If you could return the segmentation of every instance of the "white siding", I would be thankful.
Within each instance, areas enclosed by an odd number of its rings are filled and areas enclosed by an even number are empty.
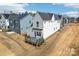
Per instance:
[[[4,19],[6,18],[2,15],[1,19],[5,20]]]
[[[44,28],[43,29],[43,38],[45,39],[54,33],[58,30],[60,29],[60,22],[56,21],[47,21],[45,22],[44,20],[43,24]]]
[[[54,18],[55,14],[54,16],[53,14],[52,19],[51,21],[55,21],[55,16]]]
[[[9,26],[9,20],[7,18],[5,21],[6,26]]]
[[[32,31],[32,27],[31,27],[26,30],[27,34],[27,36],[34,37],[34,32]]]
[[[58,30],[60,29],[60,21],[58,20],[56,21],[53,14],[52,19],[47,21],[48,20],[43,20],[38,13],[34,18],[33,21],[33,28],[38,28],[36,26],[36,22],[39,21],[40,25],[39,24],[40,27],[39,28],[44,30],[41,31],[42,35],[41,37],[43,37],[45,39],[54,33]],[[37,32],[39,32],[38,30]],[[33,32],[34,32],[34,31],[33,30]]]
[[[8,19],[4,19],[6,18],[2,15],[0,16],[2,16],[0,20],[0,28],[3,29],[8,29],[9,24],[9,20]]]
[[[0,16],[2,16],[0,20],[0,26],[4,26],[3,25],[5,26],[6,24],[6,20],[3,15]]]
[[[39,23],[39,29],[43,29],[43,21],[39,14],[37,13],[33,19],[33,28],[38,28],[36,25],[37,20]]]
[[[34,16],[33,21],[33,28],[39,29],[43,29],[43,20],[38,13]],[[33,35],[35,38],[35,32],[41,32],[41,36],[36,36],[37,39],[41,38],[43,36],[42,31],[43,30],[33,30]],[[37,24],[35,23],[39,22],[39,27],[37,27]]]

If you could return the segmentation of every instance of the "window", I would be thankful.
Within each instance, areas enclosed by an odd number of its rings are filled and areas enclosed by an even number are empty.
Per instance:
[[[18,21],[14,21],[17,23],[18,23]]]
[[[1,22],[2,24],[2,21]]]
[[[37,32],[37,36],[41,36],[41,32]]]
[[[20,29],[23,30],[23,28]]]
[[[57,27],[56,28],[57,30]]]
[[[31,24],[31,21],[28,22]]]
[[[50,19],[49,22],[52,22]]]
[[[10,28],[9,25],[8,28]]]
[[[2,27],[3,29],[3,26]]]
[[[37,26],[38,28],[39,26],[39,22],[36,22]]]
[[[6,25],[4,23],[1,25]]]
[[[0,14],[0,18],[1,20],[1,16]]]
[[[55,31],[55,28],[54,29]]]
[[[14,29],[14,26],[12,26],[12,29]]]
[[[32,28],[33,24],[33,22],[31,25]]]
[[[2,22],[5,23],[5,21]]]
[[[12,20],[9,22],[12,23]]]

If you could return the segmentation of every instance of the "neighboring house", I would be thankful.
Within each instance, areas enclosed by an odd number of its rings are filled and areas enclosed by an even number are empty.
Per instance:
[[[45,41],[43,40],[47,38],[58,30],[60,29],[61,17],[57,19],[58,15],[56,18],[55,15],[56,14],[48,13],[37,12],[35,16],[33,18],[33,22],[32,31],[29,35],[29,39],[27,39],[28,42],[36,44],[38,43],[39,44],[43,41]]]
[[[10,14],[1,14],[0,17],[0,29],[5,30],[5,31],[9,30],[9,18]]]
[[[79,17],[77,17],[75,22],[78,22],[79,24]]]
[[[29,13],[21,14],[14,14],[14,13],[9,16],[9,30],[16,32],[16,33],[25,34],[27,35],[27,40],[26,41],[30,42],[28,43],[38,44],[42,44],[40,43],[44,42],[44,40],[60,29],[62,16],[61,15],[57,15],[52,13],[46,13],[38,12],[35,14],[30,13],[28,14]]]
[[[20,18],[20,32],[21,34],[25,34],[29,35],[32,31],[33,21],[32,22],[33,18],[32,15],[28,14],[27,13],[24,17]]]
[[[61,28],[62,28],[67,24],[69,23],[69,18],[65,16],[62,16],[61,24]]]
[[[10,15],[9,20],[9,30],[12,31],[17,32],[15,33],[20,33],[20,23],[19,16],[18,15],[13,13],[13,14]]]
[[[20,34],[27,34],[25,33],[29,34],[29,31],[27,31],[32,29],[30,29],[32,25],[32,19],[33,17],[29,14],[26,13],[22,14],[11,14],[9,18],[9,25],[10,29],[9,27],[10,31],[13,31]]]
[[[69,23],[74,23],[75,20],[77,20],[73,17],[68,17],[69,19]]]

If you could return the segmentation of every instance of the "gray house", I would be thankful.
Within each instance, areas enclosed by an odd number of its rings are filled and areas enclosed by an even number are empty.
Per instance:
[[[24,17],[20,18],[20,33],[24,35],[27,34],[29,36],[32,30],[31,31],[33,24],[33,16],[30,14],[26,14]]]
[[[11,14],[9,18],[9,30],[12,31],[19,33],[20,33],[20,27],[19,23],[20,25],[19,16],[16,14]]]
[[[13,31],[20,34],[21,32],[20,24],[20,20],[26,16],[27,14],[28,13],[20,14],[14,14],[14,13],[10,15],[9,20],[9,30],[12,31]]]

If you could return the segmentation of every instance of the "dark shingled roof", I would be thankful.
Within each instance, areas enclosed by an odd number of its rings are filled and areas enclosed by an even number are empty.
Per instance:
[[[51,20],[53,15],[53,13],[49,13],[37,12],[41,17],[43,20]]]
[[[63,15],[59,15],[55,14],[55,20],[60,20],[62,16]]]
[[[8,19],[10,15],[11,14],[4,14],[2,15],[6,18],[4,19]]]
[[[30,14],[33,18],[35,15],[35,13],[29,13],[29,16]]]
[[[18,14],[11,14],[9,18],[9,20],[19,20]]]
[[[19,19],[21,19],[27,15],[29,14],[18,14]]]
[[[22,14],[11,14],[9,18],[9,20],[19,20],[23,18],[27,15],[29,14],[24,13]]]

